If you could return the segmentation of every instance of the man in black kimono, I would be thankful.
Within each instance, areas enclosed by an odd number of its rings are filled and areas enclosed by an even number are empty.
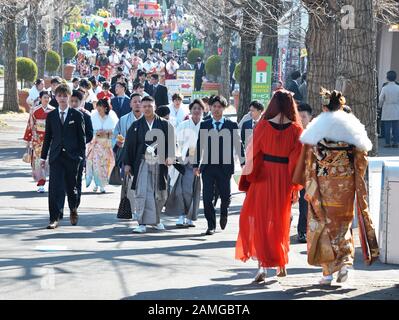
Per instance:
[[[127,133],[125,144],[125,153],[124,157],[125,171],[125,175],[133,177],[132,188],[135,192],[136,208],[139,226],[132,231],[138,233],[146,233],[146,225],[153,225],[158,230],[163,230],[165,229],[160,220],[160,215],[167,198],[167,189],[168,167],[174,163],[175,155],[174,130],[171,124],[155,114],[155,100],[151,97],[144,97],[141,102],[143,114],[143,117],[133,123]]]

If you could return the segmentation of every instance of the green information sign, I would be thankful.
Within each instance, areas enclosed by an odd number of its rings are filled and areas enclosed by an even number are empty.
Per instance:
[[[213,95],[217,95],[218,93],[218,91],[216,90],[210,90],[208,91],[194,91],[192,94],[192,100],[197,99],[202,99],[204,97],[209,97]]]
[[[253,56],[252,59],[252,72],[251,95],[251,100],[257,100],[264,104],[266,108],[271,98],[272,72],[272,57],[268,56]]]

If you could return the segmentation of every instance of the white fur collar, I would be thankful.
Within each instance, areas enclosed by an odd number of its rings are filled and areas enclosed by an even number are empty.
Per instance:
[[[372,148],[372,143],[368,137],[364,125],[352,114],[348,114],[341,110],[334,112],[323,112],[309,124],[302,134],[300,139],[303,144],[315,145],[324,138],[338,142],[345,142],[354,145],[359,149],[365,151],[370,151]]]

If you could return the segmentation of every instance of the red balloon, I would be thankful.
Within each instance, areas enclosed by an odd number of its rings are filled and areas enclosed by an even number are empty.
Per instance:
[[[104,28],[107,28],[108,26],[108,22],[104,22],[103,24]]]

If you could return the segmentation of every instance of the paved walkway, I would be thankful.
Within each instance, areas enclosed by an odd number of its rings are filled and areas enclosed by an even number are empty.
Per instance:
[[[343,285],[335,284],[328,288],[317,285],[321,269],[308,266],[306,260],[306,245],[296,243],[297,210],[295,208],[291,233],[292,239],[288,277],[281,279],[271,277],[266,284],[258,285],[251,283],[256,267],[256,262],[250,261],[245,264],[234,260],[234,247],[238,229],[239,212],[244,197],[243,193],[238,193],[234,184],[231,212],[227,229],[208,238],[202,235],[206,228],[205,218],[201,214],[196,228],[176,229],[172,220],[164,220],[168,230],[164,232],[151,231],[145,235],[135,235],[131,233],[133,222],[121,222],[116,219],[116,210],[119,198],[119,188],[109,186],[107,194],[101,195],[85,190],[83,194],[80,223],[75,228],[69,225],[68,219],[63,221],[60,228],[54,231],[44,229],[48,219],[46,194],[36,194],[28,165],[20,161],[25,147],[18,138],[22,136],[27,115],[0,115],[0,119],[4,120],[9,124],[0,128],[0,231],[0,299],[219,299],[380,299],[399,299],[399,266],[377,263],[369,268],[362,263],[360,248],[356,249],[356,262],[350,280]]]

